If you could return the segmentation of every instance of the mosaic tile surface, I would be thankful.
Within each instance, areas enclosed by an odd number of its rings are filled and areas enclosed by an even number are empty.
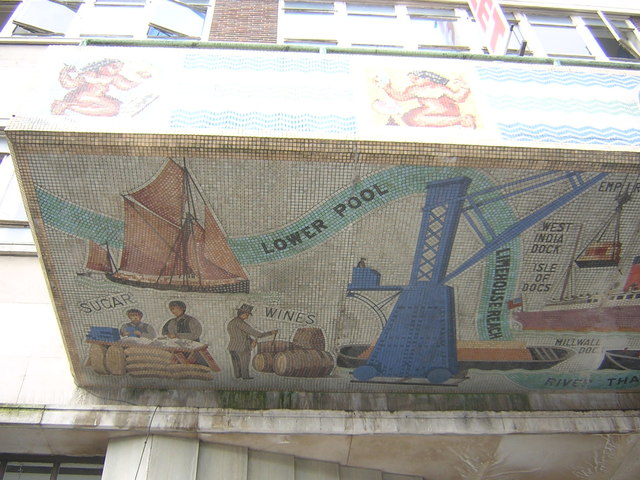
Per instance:
[[[293,161],[300,152],[262,154],[239,162],[220,152],[200,157],[129,156],[94,153],[59,155],[45,152],[18,154],[25,187],[63,331],[80,385],[232,389],[298,389],[312,391],[427,391],[510,392],[528,390],[637,390],[640,383],[640,246],[637,233],[640,186],[639,174],[406,165],[382,163]]]
[[[398,392],[520,392],[530,390],[637,390],[640,386],[640,246],[637,235],[640,203],[638,73],[481,63],[430,59],[174,49],[51,48],[50,65],[43,70],[43,86],[7,130],[63,334],[79,385],[252,390]]]
[[[187,133],[427,142],[488,145],[625,147],[637,151],[640,144],[640,73],[632,71],[494,63],[445,59],[294,53],[154,48],[50,47],[48,66],[42,70],[44,88],[30,98],[20,116],[29,127],[41,130]]]

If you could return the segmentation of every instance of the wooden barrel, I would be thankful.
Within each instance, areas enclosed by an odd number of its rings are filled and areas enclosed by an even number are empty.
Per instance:
[[[102,374],[108,374],[105,364],[105,357],[107,349],[104,345],[96,344],[91,344],[89,351],[89,364],[92,369],[97,373]]]
[[[121,346],[117,345],[111,345],[107,350],[105,357],[105,366],[108,372],[114,375],[124,375],[126,372],[126,361],[125,357],[124,350]]]
[[[289,341],[275,340],[266,341],[258,342],[257,347],[257,353],[275,353],[292,350],[294,349],[294,343]]]
[[[260,353],[254,356],[252,363],[253,363],[253,368],[257,371],[267,373],[274,373],[273,362],[274,354],[270,352],[266,352],[264,353]]]
[[[296,377],[321,377],[328,376],[334,368],[334,360],[330,352],[308,349],[295,350],[282,352],[277,353],[274,357],[273,363],[274,372],[278,375]]]
[[[302,328],[298,328],[295,333],[292,341],[297,347],[324,351],[326,347],[325,337],[322,329],[315,327],[306,327]]]

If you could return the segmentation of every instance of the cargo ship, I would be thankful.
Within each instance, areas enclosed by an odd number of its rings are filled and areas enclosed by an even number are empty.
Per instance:
[[[614,211],[580,252],[572,256],[573,260],[568,267],[562,280],[562,287],[558,298],[547,303],[539,311],[526,311],[523,305],[522,311],[515,311],[511,314],[517,328],[528,330],[595,332],[640,332],[640,254],[634,257],[622,289],[602,292],[576,294],[570,291],[573,277],[578,269],[588,269],[612,267],[619,267],[621,260],[622,245],[620,235],[623,206],[631,200],[628,189],[615,197],[616,205]],[[638,251],[634,247],[630,251]]]
[[[513,319],[523,330],[542,330],[588,332],[640,332],[640,290],[624,290],[610,293],[588,295],[559,302],[548,303],[545,308],[538,311],[522,311],[513,313]],[[640,275],[640,256],[637,256],[635,265]]]

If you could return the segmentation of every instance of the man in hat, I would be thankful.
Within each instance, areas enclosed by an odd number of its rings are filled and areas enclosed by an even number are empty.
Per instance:
[[[243,304],[237,311],[237,315],[227,324],[227,331],[229,335],[229,339],[228,350],[230,354],[234,371],[235,378],[252,379],[249,369],[251,358],[251,350],[255,341],[254,339],[277,334],[278,330],[273,330],[266,332],[262,332],[254,328],[245,321],[252,315],[253,305]]]

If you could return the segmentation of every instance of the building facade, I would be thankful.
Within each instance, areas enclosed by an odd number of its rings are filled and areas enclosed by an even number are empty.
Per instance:
[[[267,473],[278,478],[634,478],[637,473],[640,328],[638,217],[640,114],[640,9],[620,1],[604,6],[594,2],[304,2],[56,2],[3,2],[2,67],[9,84],[3,91],[2,220],[4,335],[0,476],[38,475],[36,460],[47,463],[40,479],[82,474],[94,478],[263,478]]]

